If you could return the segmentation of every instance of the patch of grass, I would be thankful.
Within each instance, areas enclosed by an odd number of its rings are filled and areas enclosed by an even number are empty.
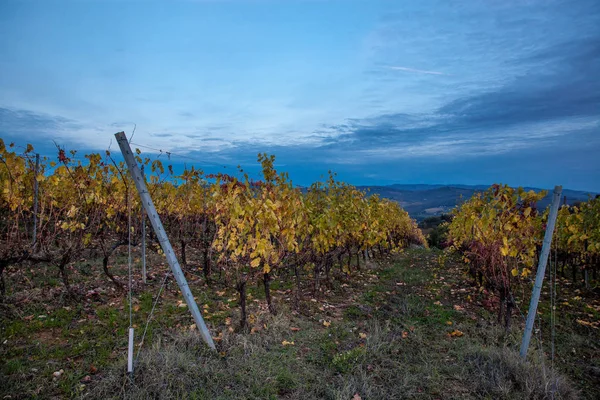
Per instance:
[[[355,305],[351,305],[344,310],[344,316],[346,319],[353,320],[359,320],[366,319],[368,315],[366,311],[362,308],[359,306]]]
[[[345,373],[349,371],[363,359],[365,355],[365,351],[364,347],[357,347],[337,354],[333,357],[332,362],[333,366],[341,373]]]
[[[481,349],[477,348],[467,352],[463,355],[465,377],[471,378],[464,382],[474,393],[484,398],[505,399],[515,399],[515,393],[522,394],[521,398],[536,399],[545,399],[552,398],[573,399],[578,397],[577,391],[560,375],[537,362],[526,362],[522,360],[517,352],[504,348]]]
[[[21,360],[15,359],[11,359],[13,360],[9,360],[4,364],[3,368],[3,372],[6,374],[15,374],[20,372],[25,368]]]
[[[416,249],[394,257],[367,263],[360,272],[336,277],[332,286],[322,285],[322,291],[316,294],[304,291],[300,313],[290,311],[288,304],[293,304],[293,294],[279,291],[285,289],[276,276],[271,284],[279,315],[271,316],[266,309],[262,284],[248,287],[250,333],[240,334],[229,331],[238,323],[237,293],[218,284],[208,289],[201,282],[192,288],[217,344],[218,352],[209,351],[190,327],[192,321],[187,308],[178,306],[181,296],[171,281],[164,290],[132,377],[125,374],[128,315],[124,297],[108,288],[110,296],[103,304],[85,302],[67,305],[61,302],[45,307],[30,304],[18,314],[2,320],[1,336],[9,339],[10,346],[0,348],[1,396],[113,398],[268,399],[350,399],[357,393],[364,399],[460,398],[465,399],[536,399],[549,398],[551,388],[555,387],[555,398],[574,399],[578,394],[560,374],[543,369],[539,360],[541,353],[532,351],[531,363],[523,363],[515,352],[520,340],[521,331],[518,322],[507,335],[495,324],[493,316],[466,297],[471,291],[463,292],[465,280],[459,266],[449,257],[442,266],[438,261],[439,253]],[[580,355],[582,364],[568,373],[588,398],[595,398],[598,391],[592,383],[597,334],[588,328],[577,325],[572,329],[560,329],[557,333],[557,357],[571,360]],[[136,335],[140,335],[161,281],[157,278],[135,297],[139,309],[134,316]],[[65,369],[60,379],[52,380],[52,372]],[[80,381],[89,374],[93,382],[85,386]],[[585,303],[572,301],[579,307],[585,307]],[[21,317],[34,315],[30,321]]]
[[[278,373],[275,378],[278,395],[283,395],[288,394],[292,392],[297,388],[299,384],[298,377],[289,370],[283,367]]]

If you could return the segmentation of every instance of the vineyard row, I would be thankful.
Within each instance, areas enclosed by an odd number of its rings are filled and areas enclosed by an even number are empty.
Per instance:
[[[339,265],[338,275],[343,276],[360,267],[360,259],[397,251],[412,244],[426,244],[422,232],[398,203],[367,194],[350,185],[337,181],[331,172],[326,181],[315,183],[304,189],[295,187],[287,174],[274,170],[274,157],[259,153],[258,160],[262,168],[262,180],[254,181],[240,170],[240,178],[223,174],[208,175],[192,167],[177,175],[170,165],[166,167],[157,159],[143,158],[140,151],[136,150],[136,161],[145,168],[149,190],[169,236],[178,249],[182,263],[186,267],[189,250],[193,249],[201,254],[202,271],[209,282],[216,275],[239,292],[242,311],[241,326],[246,324],[246,288],[249,281],[264,284],[269,310],[275,312],[270,294],[269,281],[285,269],[294,278],[298,293],[301,280],[311,280],[315,292],[323,280],[327,283],[334,278],[333,268]],[[57,159],[43,158],[37,168],[31,144],[20,155],[0,139],[0,271],[2,294],[5,290],[3,271],[9,266],[42,261],[56,266],[66,287],[73,296],[67,266],[85,254],[102,256],[104,273],[116,286],[123,286],[110,270],[110,258],[119,247],[129,244],[137,245],[141,238],[142,214],[138,195],[124,164],[113,159],[110,153],[85,155],[85,160],[76,159],[76,152],[57,148]],[[150,232],[150,247],[160,253],[155,237]]]

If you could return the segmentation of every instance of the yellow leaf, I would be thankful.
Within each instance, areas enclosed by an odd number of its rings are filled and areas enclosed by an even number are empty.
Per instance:
[[[361,339],[365,339],[367,338],[367,334],[365,333],[360,332],[359,335],[359,336]]]
[[[223,332],[220,332],[218,336],[214,337],[213,336],[213,340],[218,342],[221,341],[222,341],[223,337],[223,335],[222,337]]]
[[[515,277],[519,275],[519,272],[517,268],[513,268],[511,272],[512,276],[516,276]]]
[[[323,321],[323,326],[328,327],[331,325],[331,322],[327,321]]]
[[[260,265],[261,260],[260,257],[258,258],[253,259],[251,263],[251,267],[256,268]]]
[[[294,345],[294,341],[289,341],[283,340],[282,343],[283,346],[292,346]]]
[[[594,329],[598,329],[595,325],[595,324],[584,320],[578,319],[575,321],[581,325],[594,328]]]
[[[448,334],[450,335],[448,336],[455,337],[459,337],[463,336],[463,332],[459,330],[456,330],[456,329]]]
[[[526,277],[530,275],[531,271],[530,269],[526,268],[525,267],[521,273],[521,276]]]

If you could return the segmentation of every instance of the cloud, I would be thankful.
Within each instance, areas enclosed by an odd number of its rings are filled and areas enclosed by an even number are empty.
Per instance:
[[[559,44],[543,50],[521,61],[525,64],[529,64],[529,70],[506,84],[494,90],[468,95],[451,102],[439,109],[439,114],[452,116],[460,124],[509,125],[519,123],[554,120],[563,118],[600,115],[600,83],[596,77],[597,73],[600,69],[600,35],[593,40],[577,40]]]
[[[412,68],[397,66],[387,66],[386,68],[394,70],[398,70],[402,71],[418,73],[424,74],[439,75],[451,75],[446,73],[436,71],[432,71],[416,69]]]
[[[600,34],[596,36],[567,40],[539,48],[520,58],[511,60],[522,72],[490,88],[473,87],[458,93],[454,98],[446,101],[429,113],[387,113],[360,119],[348,119],[345,124],[331,125],[328,129],[338,131],[325,142],[328,149],[338,155],[331,159],[341,163],[363,164],[379,160],[390,160],[436,157],[447,159],[466,157],[479,157],[517,152],[527,149],[546,146],[574,146],[573,137],[597,131],[600,127],[600,81],[595,77],[600,69]]]
[[[55,116],[28,110],[24,110],[0,107],[0,132],[4,134],[34,134],[53,131],[66,128],[78,128],[81,126],[74,121],[60,116]]]

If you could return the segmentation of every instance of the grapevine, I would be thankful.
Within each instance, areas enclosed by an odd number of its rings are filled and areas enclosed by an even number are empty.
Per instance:
[[[337,181],[332,173],[325,182],[317,182],[305,189],[294,186],[288,174],[275,169],[275,156],[259,153],[258,160],[262,168],[262,180],[254,181],[241,171],[238,177],[224,174],[206,174],[192,167],[176,175],[172,166],[144,157],[138,149],[135,160],[146,168],[148,187],[169,236],[178,247],[182,265],[190,272],[196,264],[189,256],[189,249],[200,250],[202,269],[209,284],[216,267],[220,278],[239,292],[242,314],[240,326],[246,326],[246,288],[249,281],[263,284],[269,309],[274,314],[276,310],[270,291],[272,276],[294,275],[299,300],[301,281],[311,281],[315,293],[319,292],[321,279],[330,285],[335,276],[332,267],[338,264],[341,279],[353,273],[354,265],[359,270],[361,260],[399,250],[413,244],[425,245],[425,240],[416,224],[397,203],[367,194],[350,185]],[[27,262],[48,262],[56,265],[65,285],[70,292],[69,265],[83,255],[102,254],[104,274],[119,288],[123,286],[110,270],[110,256],[121,246],[140,241],[141,205],[124,163],[117,163],[110,154],[89,154],[80,160],[76,152],[57,147],[56,159],[43,158],[37,176],[32,162],[33,148],[31,144],[20,154],[0,140],[0,199],[2,255],[1,274],[7,266]],[[34,178],[39,182],[38,219],[40,228],[33,249],[31,231]],[[150,236],[153,247],[159,252],[156,239]],[[132,214],[132,225],[128,224],[129,209]]]

